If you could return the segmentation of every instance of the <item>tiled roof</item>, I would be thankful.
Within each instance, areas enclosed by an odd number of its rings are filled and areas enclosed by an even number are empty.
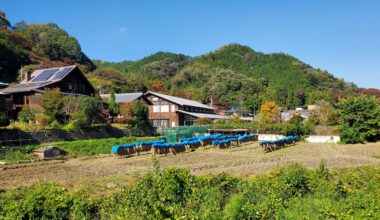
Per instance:
[[[163,94],[158,93],[149,91],[150,92],[145,93],[145,95],[151,94],[177,104],[182,106],[187,105],[185,106],[190,106],[202,108],[209,109],[213,109],[213,108],[209,106],[196,101],[191,100],[177,97]]]
[[[0,90],[0,94],[7,94],[32,91],[43,87],[60,81],[66,77],[71,71],[75,69],[76,66],[67,66],[63,67],[59,67],[46,69],[41,69],[34,71],[31,75],[31,80],[27,81],[22,81],[21,83],[14,86],[9,87]],[[51,74],[46,75],[49,76],[47,77],[41,77],[46,74],[46,71],[50,71]],[[44,80],[39,80],[39,79],[43,79]]]
[[[125,93],[115,94],[115,99],[116,103],[125,103],[132,102],[136,100],[142,96],[143,96],[143,93],[141,92],[137,93]],[[111,95],[112,94],[101,94],[100,96],[105,99],[109,99]]]
[[[177,110],[177,112],[178,112],[189,115],[199,118],[203,118],[218,119],[228,119],[231,117],[221,115],[213,114],[199,113],[189,112],[181,110]]]

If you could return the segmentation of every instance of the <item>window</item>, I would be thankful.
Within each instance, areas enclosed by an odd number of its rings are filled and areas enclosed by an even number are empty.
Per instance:
[[[158,101],[158,98],[157,97],[153,97],[152,100],[153,101]]]
[[[160,112],[160,106],[158,105],[153,105],[153,112]]]
[[[169,124],[169,120],[165,119],[156,119],[152,120],[152,126],[158,128],[167,128]]]
[[[169,105],[161,105],[161,112],[169,112]]]
[[[171,105],[171,111],[174,112],[176,111],[176,106],[175,105]]]
[[[188,115],[185,115],[184,120],[184,125],[187,126],[192,126],[194,122],[195,119],[196,121],[196,118],[192,116]]]

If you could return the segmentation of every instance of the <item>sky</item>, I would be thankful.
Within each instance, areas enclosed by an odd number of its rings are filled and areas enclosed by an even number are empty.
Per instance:
[[[337,77],[342,78],[361,87],[371,87],[380,89],[380,1],[372,0],[241,0],[116,0],[0,0],[0,10],[4,11],[8,19],[14,24],[24,19],[27,23],[56,23],[79,41],[83,50],[90,58],[116,62],[127,60],[136,60],[160,51],[179,53],[192,56],[196,56],[213,51],[226,44],[235,43],[249,46],[256,51],[267,53],[281,52],[291,55],[316,68],[328,71]]]

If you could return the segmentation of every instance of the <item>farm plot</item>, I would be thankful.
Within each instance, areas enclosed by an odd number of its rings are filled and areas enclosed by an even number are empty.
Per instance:
[[[282,166],[289,163],[299,163],[312,168],[318,167],[322,160],[329,167],[346,167],[376,164],[380,164],[380,143],[374,143],[362,145],[313,144],[301,142],[294,146],[268,153],[264,153],[258,143],[245,145],[238,148],[226,149],[202,149],[192,152],[175,155],[158,156],[158,161],[162,167],[178,167],[190,169],[194,174],[201,175],[217,174],[223,172],[229,172],[236,176],[251,177],[257,174],[269,172]],[[41,162],[8,166],[0,166],[0,186],[4,189],[20,186],[30,185],[40,180],[54,181],[63,184],[67,187],[72,188],[87,188],[89,185],[106,190],[114,185],[134,181],[137,175],[144,173],[152,169],[151,155],[143,155],[120,159],[111,155],[102,155],[90,157],[82,157],[70,159],[66,161],[57,161]]]

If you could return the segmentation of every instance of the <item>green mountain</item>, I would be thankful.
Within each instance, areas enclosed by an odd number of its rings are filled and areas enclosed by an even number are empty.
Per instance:
[[[196,57],[190,57],[185,55],[160,52],[136,61],[127,61],[116,63],[95,60],[94,64],[100,69],[107,67],[115,69],[124,75],[126,83],[132,85],[140,83],[146,85],[138,87],[156,90],[161,90],[170,94],[198,100],[206,103],[212,100],[214,104],[227,107],[258,108],[263,101],[274,100],[284,107],[292,107],[312,104],[321,99],[332,101],[340,95],[351,93],[356,90],[356,86],[335,77],[328,72],[316,69],[289,55],[281,53],[266,54],[255,51],[249,47],[236,44],[229,44],[207,54]],[[131,89],[126,88],[116,92],[131,91]]]
[[[95,67],[91,60],[82,52],[79,42],[65,31],[53,23],[45,24],[28,24],[24,21],[19,22],[12,26],[6,18],[4,13],[0,11],[0,81],[12,83],[17,81],[21,67],[32,70],[40,68],[44,68],[77,64],[85,71],[93,71]]]

